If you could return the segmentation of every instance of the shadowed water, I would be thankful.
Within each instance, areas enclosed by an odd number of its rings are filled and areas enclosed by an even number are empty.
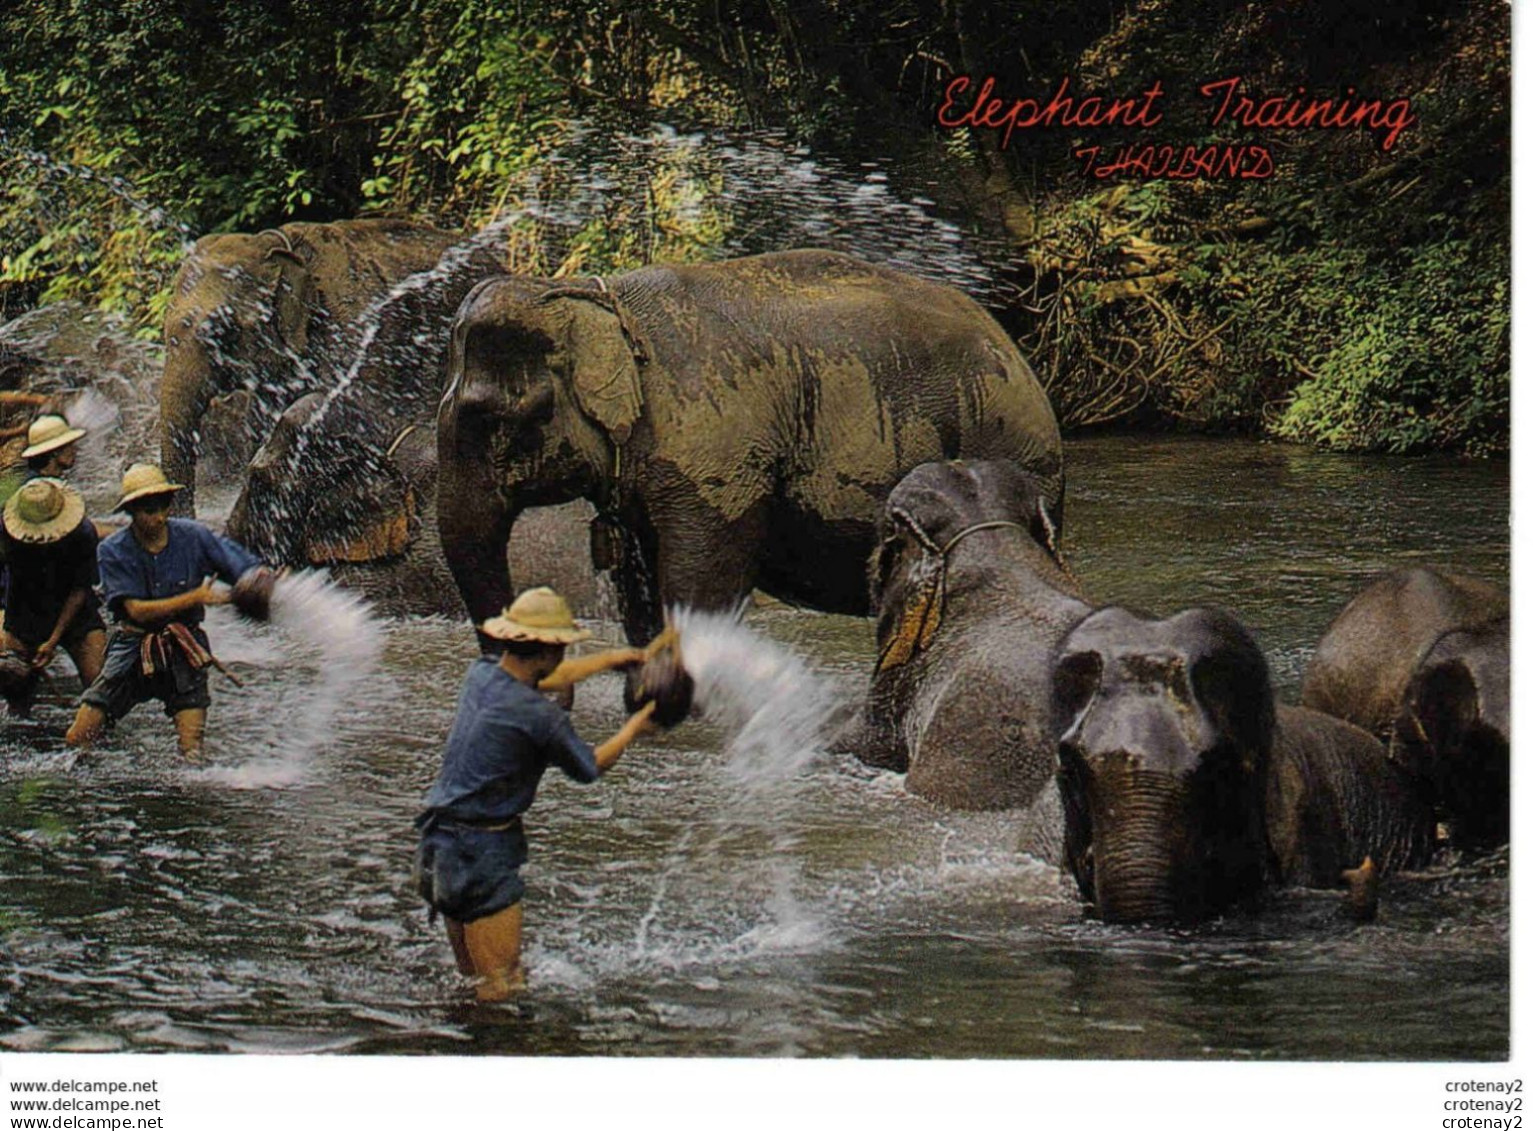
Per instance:
[[[1015,814],[949,814],[904,793],[901,778],[792,744],[741,759],[740,735],[774,693],[773,671],[802,677],[811,720],[814,688],[858,686],[874,657],[871,623],[770,605],[749,610],[743,629],[772,643],[764,653],[722,618],[715,654],[769,658],[745,709],[640,740],[602,783],[580,788],[551,773],[528,817],[527,995],[508,1007],[475,1007],[410,887],[411,821],[435,774],[460,679],[476,648],[464,627],[444,620],[386,621],[365,645],[338,629],[332,659],[373,654],[377,666],[345,686],[317,740],[307,724],[326,661],[319,652],[215,609],[209,633],[245,688],[215,680],[207,771],[177,764],[169,722],[143,706],[99,753],[76,761],[56,740],[67,716],[65,664],[34,724],[7,724],[0,738],[0,1048],[581,1054],[1378,1059],[1498,1059],[1508,1052],[1509,911],[1506,858],[1454,864],[1386,883],[1378,922],[1355,926],[1328,893],[1283,895],[1266,913],[1185,932],[1107,926],[1087,920],[1052,871],[1014,852]],[[1205,599],[1232,605],[1257,631],[1287,697],[1328,618],[1379,568],[1425,559],[1503,581],[1507,577],[1506,464],[1346,457],[1241,441],[1111,438],[1071,443],[1066,548],[1087,592],[1160,613]],[[608,736],[623,720],[619,681],[609,675],[580,687],[573,720],[588,739]],[[301,771],[264,785],[241,774],[280,755],[289,735],[302,746]]]

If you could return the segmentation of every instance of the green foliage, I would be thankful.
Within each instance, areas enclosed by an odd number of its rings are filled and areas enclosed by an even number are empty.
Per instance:
[[[454,226],[481,223],[535,199],[546,206],[569,199],[573,172],[548,159],[582,121],[621,133],[658,116],[678,126],[756,126],[910,169],[912,183],[940,183],[975,225],[1017,241],[1019,300],[1002,314],[1019,331],[1067,426],[1116,421],[1243,429],[1350,449],[1494,451],[1507,446],[1509,185],[1509,19],[1505,5],[1471,0],[1416,0],[1396,6],[1146,0],[1095,6],[931,0],[666,0],[662,5],[602,0],[279,0],[258,4],[188,4],[178,0],[18,0],[0,7],[0,318],[51,299],[76,298],[125,313],[142,334],[154,335],[176,265],[190,236],[385,211]],[[1161,80],[1168,112],[1155,143],[1208,143],[1207,109],[1187,93],[1214,76],[1240,74],[1267,91],[1369,89],[1410,93],[1419,121],[1387,155],[1365,131],[1300,131],[1271,139],[1279,173],[1268,182],[1100,183],[1081,180],[1064,131],[1024,131],[1001,153],[990,135],[929,128],[952,74],[997,75],[1010,94],[1037,94],[1068,73],[1079,90],[1131,92]],[[706,151],[624,170],[606,198],[587,204],[578,232],[544,230],[532,209],[509,234],[512,267],[563,274],[706,256],[733,224]],[[1259,140],[1225,126],[1222,141]],[[1100,134],[1103,146],[1147,139]]]
[[[1509,420],[1510,315],[1508,246],[1457,240],[1427,246],[1402,257],[1398,264],[1361,265],[1346,278],[1331,277],[1307,292],[1304,305],[1313,308],[1318,294],[1328,293],[1327,309],[1311,310],[1320,326],[1295,339],[1329,347],[1314,356],[1275,430],[1281,437],[1345,449],[1402,452],[1444,449],[1483,455],[1506,448]]]

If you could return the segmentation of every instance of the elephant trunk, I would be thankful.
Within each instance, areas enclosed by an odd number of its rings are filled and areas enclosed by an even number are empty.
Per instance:
[[[1092,806],[1093,852],[1096,909],[1103,920],[1114,922],[1169,922],[1184,918],[1190,891],[1196,889],[1196,877],[1188,875],[1186,846],[1188,814],[1186,792],[1168,775],[1130,774],[1131,780],[1101,783],[1106,797]]]
[[[172,513],[190,517],[195,511],[196,469],[200,423],[209,403],[209,375],[206,366],[199,366],[172,355],[167,361],[161,384],[161,466],[169,481],[183,485],[185,489],[173,495]]]
[[[438,437],[437,519],[442,551],[471,618],[476,625],[500,613],[512,600],[512,583],[506,557],[507,545],[519,508],[509,503],[500,489],[491,455],[489,430],[462,416],[452,404],[444,406]]]

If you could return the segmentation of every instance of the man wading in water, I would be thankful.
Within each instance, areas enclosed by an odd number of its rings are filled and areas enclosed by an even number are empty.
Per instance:
[[[129,513],[132,523],[103,541],[97,551],[103,599],[115,622],[101,673],[86,691],[65,741],[76,746],[93,743],[108,722],[122,718],[138,703],[157,698],[174,721],[181,753],[188,761],[199,762],[209,697],[207,666],[216,663],[201,625],[205,606],[230,603],[230,591],[213,586],[215,576],[231,584],[263,564],[243,547],[192,520],[168,518],[171,496],[182,487],[167,481],[159,466],[135,463],[124,475],[118,508]]]
[[[482,635],[503,643],[499,661],[483,656],[471,666],[463,685],[439,776],[416,826],[421,835],[416,861],[416,881],[433,914],[443,915],[460,972],[476,976],[479,1001],[501,1001],[525,984],[521,945],[523,883],[518,870],[528,857],[520,816],[530,805],[544,770],[553,764],[579,783],[592,783],[616,763],[628,744],[651,727],[652,701],[637,710],[614,736],[593,749],[577,736],[564,712],[539,692],[562,690],[596,673],[642,663],[646,654],[640,649],[618,649],[564,662],[565,646],[591,636],[576,625],[565,601],[549,588],[524,591],[503,613],[479,626]]]
[[[4,508],[0,544],[7,566],[4,627],[0,631],[0,645],[5,649],[0,666],[0,689],[14,714],[24,718],[29,712],[37,682],[61,645],[70,656],[85,688],[100,674],[106,645],[105,627],[94,591],[97,580],[97,535],[80,494],[54,478],[34,478],[13,494]]]

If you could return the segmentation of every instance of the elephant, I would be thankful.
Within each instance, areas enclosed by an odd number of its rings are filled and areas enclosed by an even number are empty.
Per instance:
[[[1302,704],[1347,720],[1380,737],[1389,737],[1405,688],[1429,647],[1445,632],[1477,626],[1507,617],[1509,606],[1506,592],[1484,581],[1425,565],[1393,571],[1373,581],[1347,604],[1325,632],[1303,674],[1300,696]]]
[[[938,804],[959,809],[1025,808],[1052,784],[1056,759],[1049,704],[1054,648],[1063,635],[1091,611],[1060,559],[1043,486],[1035,476],[1009,461],[950,461],[920,464],[889,493],[881,516],[878,547],[869,563],[870,598],[876,609],[877,659],[864,706],[860,732],[843,744],[867,764],[905,773],[907,790]]]
[[[1445,632],[1429,647],[1407,683],[1390,737],[1389,756],[1418,782],[1430,798],[1454,846],[1471,851],[1490,850],[1510,842],[1510,748],[1509,617],[1470,627]]]
[[[1493,848],[1508,841],[1510,816],[1509,602],[1505,591],[1482,580],[1429,567],[1412,567],[1385,574],[1353,598],[1327,629],[1303,675],[1301,702],[1356,723],[1388,742],[1390,753],[1429,797],[1456,845],[1473,849]]]
[[[160,391],[161,465],[171,480],[185,485],[173,504],[180,514],[193,513],[201,449],[241,468],[281,413],[294,399],[322,387],[330,370],[344,370],[357,346],[351,330],[365,310],[404,278],[433,267],[463,236],[400,220],[364,219],[326,223],[294,223],[265,232],[205,236],[197,241],[176,276],[162,329],[165,359]]]
[[[344,582],[354,583],[391,612],[459,615],[463,606],[441,556],[435,513],[436,460],[434,415],[441,393],[451,322],[462,299],[476,284],[506,273],[495,232],[489,229],[446,252],[431,269],[401,281],[370,311],[371,326],[349,366],[326,391],[307,394],[286,408],[245,470],[243,488],[229,515],[227,531],[266,561],[289,566],[326,565]],[[555,555],[577,580],[569,596],[594,598],[594,579],[584,557],[588,534],[579,517],[553,520],[564,544],[578,543],[580,559],[560,548]]]
[[[453,326],[446,392],[438,416],[438,516],[444,553],[476,624],[506,605],[513,589],[503,554],[508,530],[521,508],[586,497],[598,510],[592,545],[600,567],[611,565],[625,632],[637,644],[658,632],[666,605],[731,608],[755,586],[775,597],[829,611],[867,614],[865,568],[882,499],[907,470],[938,457],[1011,458],[1039,477],[1054,527],[1059,526],[1064,474],[1058,429],[1045,394],[1010,338],[978,305],[954,289],[824,250],[796,250],[699,265],[647,267],[609,279],[553,280],[506,278],[486,282],[466,299]]]
[[[428,416],[398,426],[394,414],[362,394],[328,400],[326,394],[312,392],[288,407],[248,466],[245,484],[228,517],[226,531],[267,562],[287,566],[328,568],[338,582],[359,590],[384,612],[396,615],[462,615],[461,598],[442,555],[436,527],[437,458],[433,419]],[[530,572],[532,584],[558,582],[573,607],[591,611],[598,605],[598,588],[586,551],[590,513],[571,507],[530,509],[518,523],[507,550],[523,563],[535,563]]]
[[[1085,618],[1062,640],[1055,660],[1052,700],[1059,741],[1058,789],[1064,814],[1064,860],[1083,897],[1105,921],[1195,922],[1239,906],[1255,905],[1270,887],[1339,887],[1344,869],[1385,874],[1425,863],[1434,848],[1434,823],[1428,807],[1376,739],[1358,727],[1315,711],[1276,704],[1264,655],[1242,624],[1227,611],[1197,607],[1157,621],[1120,607],[1106,607]]]

